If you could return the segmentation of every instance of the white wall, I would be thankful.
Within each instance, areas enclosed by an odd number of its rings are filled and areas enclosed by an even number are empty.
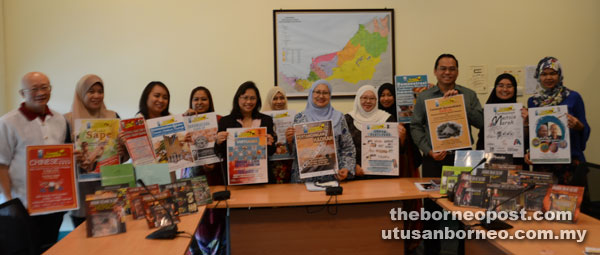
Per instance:
[[[560,59],[564,68],[565,86],[580,92],[585,100],[588,120],[593,130],[586,154],[591,161],[598,163],[592,156],[600,153],[600,140],[595,127],[600,127],[600,117],[594,110],[600,107],[600,102],[592,95],[598,95],[596,74],[600,72],[600,1],[594,0],[563,1],[559,0],[506,1],[380,0],[367,1],[339,0],[200,1],[192,0],[167,1],[157,0],[108,0],[102,1],[80,0],[5,0],[4,11],[7,92],[4,96],[8,105],[1,113],[17,106],[21,99],[17,93],[20,77],[26,72],[38,70],[48,74],[54,87],[51,106],[64,113],[69,110],[77,80],[86,73],[95,73],[102,77],[106,85],[106,104],[124,117],[134,116],[142,89],[150,80],[162,80],[170,88],[172,97],[171,111],[178,114],[186,109],[190,90],[199,84],[211,87],[217,112],[224,114],[230,110],[232,97],[237,86],[247,80],[254,80],[263,92],[273,85],[273,52],[272,9],[395,8],[396,52],[396,74],[426,73],[434,82],[433,69],[434,60],[439,54],[448,52],[456,55],[462,67],[484,63],[490,72],[488,79],[490,85],[494,79],[494,70],[497,65],[534,65],[542,56],[553,55]],[[344,112],[350,111],[352,103],[351,99],[334,99],[334,106]],[[301,111],[306,103],[302,100],[294,100],[289,106]],[[459,83],[466,84],[466,76],[459,76]],[[484,102],[488,95],[481,94],[479,99]]]
[[[0,114],[3,114],[8,111],[8,107],[9,103],[8,103],[6,91],[7,83],[5,68],[5,51],[4,20],[4,0],[0,0],[0,96],[0,110]]]

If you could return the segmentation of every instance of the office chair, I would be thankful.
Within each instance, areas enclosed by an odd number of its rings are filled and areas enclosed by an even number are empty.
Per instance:
[[[597,219],[600,219],[600,188],[597,183],[600,183],[600,165],[588,162],[586,162],[586,166],[588,170],[586,177],[587,184],[586,188],[587,188],[582,205],[582,212],[591,216]]]
[[[25,254],[30,255],[39,254],[37,239],[37,232],[34,226],[31,222],[30,216],[19,198],[15,198],[0,205],[0,254],[13,255],[17,255]]]

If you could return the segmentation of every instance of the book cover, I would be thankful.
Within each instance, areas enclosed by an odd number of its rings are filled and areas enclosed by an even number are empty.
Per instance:
[[[512,154],[492,153],[485,153],[485,156],[487,160],[485,164],[485,168],[489,169],[506,170],[522,170],[522,165],[515,165],[514,163],[514,159]]]
[[[217,117],[216,113],[213,112],[207,113],[190,116],[185,116],[183,117],[187,134],[190,138],[192,142],[190,146],[194,166],[198,166],[215,163],[220,161],[214,151],[214,147],[218,128]]]
[[[460,206],[483,207],[485,202],[486,194],[486,188],[489,181],[489,177],[485,176],[475,176],[465,173],[460,176],[460,180],[455,194],[454,205]]]
[[[120,165],[101,166],[100,170],[101,176],[101,185],[104,186],[114,185],[121,184],[127,184],[131,187],[136,186],[136,180],[134,174],[134,169],[132,164],[118,164]]]
[[[112,193],[111,197],[115,196],[119,199],[118,203],[124,208],[126,214],[131,214],[130,207],[130,203],[128,198],[127,200],[127,189],[129,188],[129,184],[118,184],[114,185],[104,186],[100,189],[96,190],[94,194],[97,195],[107,193]]]
[[[144,118],[140,117],[138,118],[126,119],[120,121],[121,131],[122,136],[125,141],[125,145],[131,158],[133,163],[135,166],[140,165],[150,164],[155,162],[155,157],[154,153],[149,136],[148,135]]]
[[[296,144],[296,149],[298,160],[299,174],[301,179],[320,176],[332,175],[338,172],[337,153],[332,124],[330,120],[324,121],[294,124],[294,132]]]
[[[124,209],[119,205],[117,196],[112,198],[94,199],[86,201],[87,209],[87,218],[86,222],[87,226],[87,237],[98,237],[118,234],[126,232]]]
[[[158,163],[168,163],[169,169],[171,171],[175,171],[182,168],[193,166],[193,159],[189,142],[185,142],[185,137],[187,133],[183,117],[179,115],[171,115],[147,120],[146,124],[148,128],[154,151]]]
[[[362,145],[361,155],[362,159],[362,167],[365,175],[376,175],[399,176],[399,148],[398,123],[381,123],[379,124],[374,123],[370,124],[364,124],[361,141]]]
[[[504,170],[486,169],[482,169],[477,171],[477,176],[485,176],[489,177],[489,182],[492,183],[507,183],[508,179],[508,170]]]
[[[276,148],[275,152],[269,159],[270,161],[275,160],[279,160],[294,159],[295,155],[291,154],[290,148],[287,142],[285,133],[287,129],[293,126],[293,119],[296,114],[296,110],[281,110],[277,111],[268,111],[263,113],[272,117],[274,124],[274,128],[277,135]]]
[[[486,153],[493,153],[510,154],[514,157],[522,158],[524,155],[524,144],[523,123],[523,119],[521,115],[521,110],[523,107],[521,103],[515,103],[513,104],[488,104],[484,105],[484,147]]]
[[[425,100],[425,104],[427,115],[428,125],[433,152],[446,151],[471,147],[471,139],[463,95],[459,95],[443,98],[436,98]]]
[[[209,186],[207,182],[206,176],[202,175],[203,176],[199,176],[191,178],[186,179],[182,179],[182,181],[187,181],[187,180],[191,181],[192,189],[194,191],[194,195],[196,200],[196,203],[198,206],[212,203],[212,197],[211,195]]]
[[[173,198],[168,190],[160,193],[153,196],[149,195],[144,195],[142,198],[142,202],[144,206],[145,217],[149,228],[157,228],[179,223],[179,210],[176,203],[173,202]],[[171,222],[171,218],[173,219],[174,223]],[[167,208],[168,212],[164,210]],[[172,215],[170,218],[168,214]]]
[[[227,175],[229,185],[253,184],[258,183],[268,183],[267,153],[267,132],[265,127],[259,128],[227,128],[229,135],[227,139]]]
[[[180,215],[185,215],[198,212],[198,208],[196,202],[194,191],[193,192],[191,181],[187,180],[188,181],[177,181],[179,182],[163,185],[161,185],[161,191],[169,191],[173,198],[173,202],[177,205],[178,211]]]
[[[63,145],[53,145],[27,146],[26,150],[27,164],[26,176],[27,194],[27,209],[30,215],[35,215],[44,213],[64,211],[78,209],[78,187],[76,183],[76,179],[74,165],[73,144],[65,144]]]
[[[521,210],[524,206],[524,198],[523,194],[522,194],[499,206],[499,204],[516,195],[521,192],[524,188],[520,185],[508,184],[489,184],[487,188],[487,206],[488,210],[493,210],[497,205],[496,211],[516,211]]]
[[[454,186],[458,181],[458,176],[463,172],[467,172],[471,171],[472,167],[465,167],[447,166],[443,166],[442,169],[442,174],[440,184],[440,194],[447,194],[447,190],[452,190]]]
[[[144,204],[143,206],[142,197],[143,195],[147,195],[149,193],[142,187],[131,187],[127,189],[127,199],[129,200],[131,216],[135,219],[141,219],[145,217]],[[159,184],[154,184],[152,185],[147,185],[147,188],[155,195],[159,193]]]
[[[535,164],[546,164],[567,163],[571,163],[570,137],[568,125],[568,109],[565,104],[560,106],[553,106],[533,108],[529,108],[530,138],[530,160]]]
[[[421,92],[427,89],[428,85],[428,80],[427,75],[403,75],[395,77],[395,87],[397,111],[397,118],[398,122],[403,123],[410,123],[412,117],[414,105],[416,102],[417,95]]]
[[[78,180],[82,182],[89,181],[95,181],[100,180],[100,167],[106,165],[115,165],[120,163],[119,153],[118,155],[119,139],[118,135],[119,129],[119,119],[75,119],[74,124],[76,149],[81,151],[82,161],[78,166]]]
[[[562,211],[571,212],[572,217],[570,222],[576,222],[579,216],[580,212],[580,208],[583,197],[584,187],[574,186],[561,185],[553,184],[547,191],[546,197],[544,198],[543,205],[544,211]]]

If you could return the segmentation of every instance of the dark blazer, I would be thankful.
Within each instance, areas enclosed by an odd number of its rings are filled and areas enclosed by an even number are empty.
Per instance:
[[[242,126],[232,115],[228,115],[221,118],[218,122],[218,132],[225,131],[229,128],[242,128]],[[258,117],[261,121],[260,127],[266,127],[267,131],[267,134],[270,134],[277,142],[277,136],[274,130],[274,126],[272,117],[261,113],[259,113]],[[226,149],[227,141],[222,142],[224,143],[219,144],[215,144],[214,149],[218,156],[226,160]],[[276,146],[275,141],[271,146],[267,146],[268,157],[270,156],[276,151]]]

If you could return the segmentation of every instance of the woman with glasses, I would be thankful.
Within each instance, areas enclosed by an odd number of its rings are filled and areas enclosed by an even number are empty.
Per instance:
[[[330,83],[324,80],[314,82],[308,93],[308,100],[307,105],[304,111],[297,114],[294,119],[294,124],[330,120],[332,121],[333,129],[337,152],[338,174],[300,179],[297,156],[292,167],[292,182],[301,182],[342,180],[354,178],[355,172],[355,164],[356,150],[347,124],[342,113],[334,109],[331,105],[331,99],[332,87]],[[289,129],[286,133],[286,138],[292,149],[295,149],[294,133],[294,129]]]
[[[586,185],[585,176],[575,176],[575,171],[579,168],[585,166],[585,160],[584,151],[590,135],[590,127],[587,122],[584,103],[580,94],[564,86],[563,81],[562,67],[558,59],[551,57],[545,57],[539,61],[534,78],[538,80],[540,86],[534,95],[528,99],[528,107],[536,107],[566,105],[568,109],[568,125],[570,137],[571,160],[571,164],[537,164],[532,167],[536,171],[540,171],[553,172],[554,176],[558,178],[559,184],[569,184],[582,186]],[[525,161],[530,164],[529,158],[529,154],[525,154]],[[536,123],[529,123],[534,125]]]
[[[232,109],[230,114],[221,118],[218,124],[218,130],[215,147],[215,152],[222,158],[226,159],[226,141],[229,134],[227,131],[228,128],[250,128],[265,127],[267,130],[267,146],[268,155],[272,155],[275,151],[275,143],[276,135],[273,128],[273,121],[272,117],[260,113],[259,110],[262,104],[259,91],[254,82],[248,81],[240,85],[233,99]]]
[[[363,85],[357,92],[354,103],[353,110],[346,114],[345,118],[352,136],[356,151],[356,179],[365,178],[361,160],[362,158],[362,145],[361,141],[362,133],[364,130],[364,124],[371,123],[376,123],[395,122],[395,118],[390,114],[382,110],[378,109],[378,100],[375,87],[371,85]],[[400,145],[399,148],[402,148],[406,139],[406,130],[402,124],[398,124],[398,132]]]
[[[486,102],[486,104],[492,104],[515,103],[517,102],[517,82],[514,76],[508,73],[504,73],[499,75],[496,79],[494,84],[494,88],[491,93]],[[485,144],[485,134],[484,129],[479,130],[477,145],[476,143],[476,150],[484,150]],[[523,158],[513,158],[513,163],[516,165],[521,165],[528,170],[529,166],[525,164]],[[521,111],[521,115],[525,124],[527,121],[527,109],[523,108]],[[524,130],[524,140],[527,141],[528,134],[528,130]],[[527,149],[527,144],[525,149]]]
[[[74,130],[74,122],[78,119],[109,119],[120,118],[116,112],[107,109],[104,103],[104,87],[102,79],[96,75],[89,74],[82,77],[77,84],[71,111],[63,116],[67,121],[67,129],[70,135],[71,141],[75,142],[75,138],[77,130]],[[79,189],[80,205],[79,210],[72,211],[71,216],[74,226],[81,224],[86,218],[86,214],[85,195],[92,194],[101,187],[100,181],[91,181],[89,182],[78,182]],[[95,165],[88,165],[96,162],[94,161],[84,160],[86,156],[87,143],[83,142],[82,146],[83,151],[75,151],[77,171],[81,173],[85,173],[90,169],[94,169]],[[120,143],[119,148],[120,157],[122,162],[126,161],[129,157],[122,143]]]

